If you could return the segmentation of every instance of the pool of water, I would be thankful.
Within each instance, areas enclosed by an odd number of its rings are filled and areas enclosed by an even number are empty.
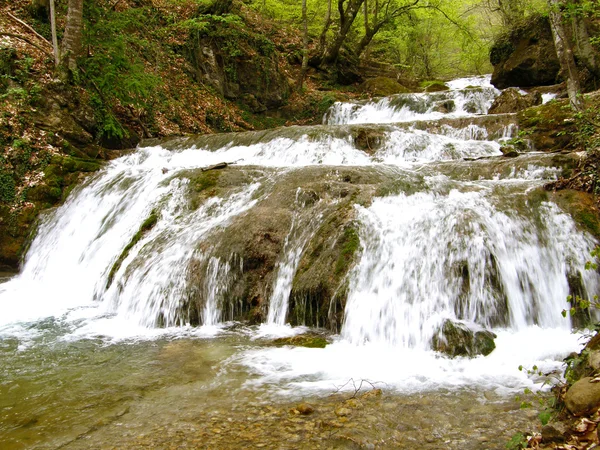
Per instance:
[[[376,379],[349,378],[345,381],[315,374],[284,377],[260,372],[247,361],[257,354],[305,352],[317,357],[324,349],[273,348],[268,339],[257,338],[257,330],[235,325],[222,329],[216,336],[202,337],[197,330],[150,339],[131,339],[115,342],[100,338],[72,339],[70,325],[52,318],[21,329],[13,338],[6,335],[0,339],[0,441],[3,449],[54,448],[332,448],[500,448],[516,432],[534,428],[537,424],[536,411],[520,409],[513,392],[475,385],[410,392]],[[297,410],[300,403],[309,403],[314,411],[306,416]],[[281,362],[280,373],[291,370]]]

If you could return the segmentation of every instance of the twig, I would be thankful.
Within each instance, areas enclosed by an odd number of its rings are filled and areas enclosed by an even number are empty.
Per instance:
[[[52,56],[52,53],[47,50],[36,44],[28,38],[24,36],[12,33],[2,32],[0,32],[0,36],[5,36],[14,38],[19,39],[25,42],[38,49],[44,53],[49,56]]]
[[[53,48],[52,44],[44,37],[36,31],[29,25],[27,23],[16,17],[9,12],[5,13],[11,18],[16,21],[20,24],[27,28],[27,29],[33,33],[45,43],[52,48]]]

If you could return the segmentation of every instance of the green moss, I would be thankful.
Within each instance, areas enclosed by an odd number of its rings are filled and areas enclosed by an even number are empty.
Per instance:
[[[109,288],[113,281],[115,275],[128,255],[130,251],[143,237],[143,236],[155,226],[158,220],[158,214],[154,209],[145,221],[140,226],[136,234],[132,238],[131,240],[123,250],[117,261],[113,265],[110,271],[107,282],[107,288]]]
[[[311,348],[325,348],[328,343],[326,339],[320,335],[306,334],[296,336],[276,339],[273,341],[273,345],[279,346],[283,346],[287,345],[291,346]]]
[[[80,158],[71,156],[62,156],[56,155],[51,158],[50,165],[58,166],[62,168],[65,172],[94,172],[100,169],[102,165],[102,161],[97,160]]]
[[[0,202],[9,203],[14,202],[16,195],[16,190],[14,178],[8,173],[0,170]]]
[[[221,173],[221,171],[217,170],[210,170],[205,172],[200,173],[193,181],[193,185],[196,192],[201,192],[213,189],[217,186]]]
[[[584,211],[579,211],[574,214],[574,218],[576,222],[580,224],[595,236],[597,237],[600,236],[600,221],[595,213],[591,211]]]
[[[444,82],[437,80],[433,80],[429,81],[424,81],[420,83],[420,87],[426,92],[433,92],[446,91],[450,89]]]
[[[335,273],[339,275],[346,272],[353,260],[356,252],[360,247],[360,239],[357,230],[352,227],[347,227],[344,231],[344,233],[338,241],[338,243],[341,247],[341,252],[336,262]]]

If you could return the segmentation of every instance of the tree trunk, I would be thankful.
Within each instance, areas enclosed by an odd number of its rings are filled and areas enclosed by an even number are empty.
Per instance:
[[[50,16],[51,28],[52,42],[53,50],[55,61],[55,67],[58,67],[60,62],[60,56],[57,37],[56,28],[55,2],[55,0],[50,0]]]
[[[329,64],[337,60],[341,48],[346,39],[349,32],[364,1],[365,0],[348,0],[348,4],[345,10],[344,9],[345,0],[338,0],[338,9],[340,13],[340,26],[335,38],[325,51],[322,59],[322,63]]]
[[[577,96],[580,91],[579,80],[579,73],[574,60],[571,44],[567,39],[562,20],[563,18],[560,6],[560,0],[549,0],[550,10],[550,20],[556,51],[561,67],[561,71],[567,80],[567,91],[571,107],[576,111],[580,111],[583,107],[582,100]]]
[[[328,0],[328,5],[327,12],[325,18],[323,28],[319,40],[319,45],[317,51],[318,57],[321,57],[324,51],[326,44],[327,33],[330,27],[332,22],[331,18],[332,6],[332,0]]]
[[[66,25],[62,45],[62,54],[61,65],[71,73],[75,72],[77,68],[77,57],[80,56],[82,48],[83,20],[83,0],[69,0]]]
[[[302,89],[303,84],[305,79],[308,68],[308,31],[307,8],[307,0],[302,0],[302,12],[303,34],[303,49],[302,66],[299,80],[298,81],[298,90]]]
[[[365,50],[369,45],[373,38],[379,31],[386,22],[381,22],[377,23],[367,31],[357,46],[355,51],[356,55],[360,57],[360,56]]]
[[[580,61],[582,61],[589,71],[597,77],[600,77],[600,61],[590,42],[590,38],[585,20],[585,18],[580,16],[576,16],[572,18],[577,55]]]

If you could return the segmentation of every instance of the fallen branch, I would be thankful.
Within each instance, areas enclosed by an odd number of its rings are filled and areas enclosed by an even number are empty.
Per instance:
[[[206,167],[201,169],[202,172],[213,170],[218,170],[223,169],[229,166],[230,165],[236,164],[236,162],[232,162],[228,163],[226,162],[222,162],[217,164],[209,166]]]
[[[7,12],[7,15],[14,20],[25,27],[39,38],[49,46],[53,48],[51,43],[44,37],[40,34],[38,32],[25,22],[16,17],[9,12]]]
[[[35,43],[28,38],[24,36],[12,33],[4,32],[0,32],[0,36],[5,36],[10,37],[21,40],[36,48],[41,51],[45,54],[52,57],[52,53],[40,46]]]

